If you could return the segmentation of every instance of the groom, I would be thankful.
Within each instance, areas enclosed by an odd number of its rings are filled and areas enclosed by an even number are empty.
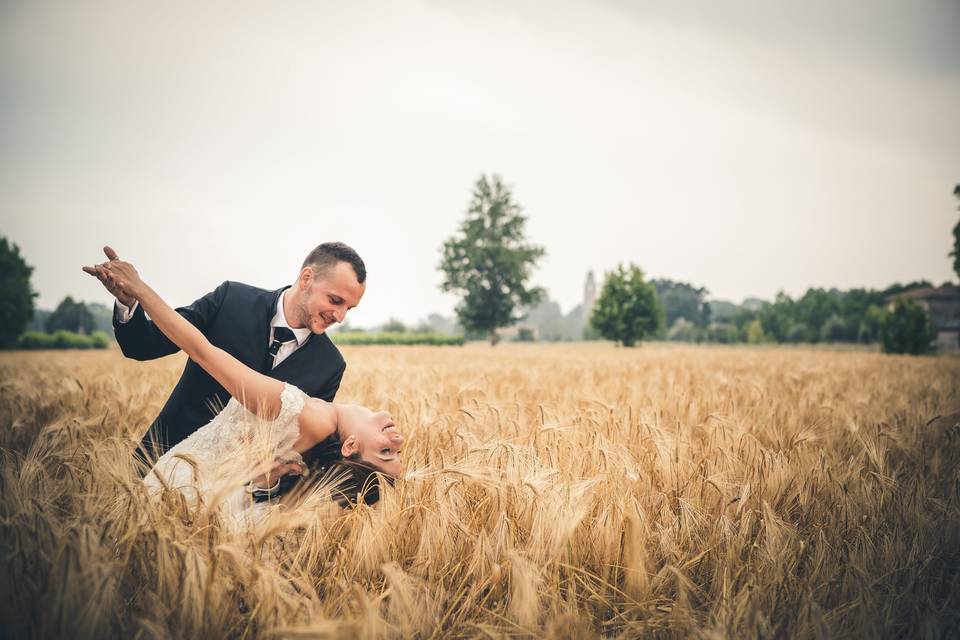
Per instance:
[[[353,249],[339,241],[319,245],[307,256],[293,285],[270,291],[228,280],[192,304],[176,309],[212,342],[252,368],[298,387],[310,396],[332,401],[338,389],[346,364],[339,351],[324,332],[335,323],[343,321],[348,311],[358,304],[365,290],[366,271],[363,261]],[[188,360],[179,381],[135,453],[149,467],[158,457],[206,423],[225,406],[230,397],[226,390],[192,360]],[[142,309],[102,267],[84,267],[84,271],[97,277],[116,299],[113,324],[117,341],[126,357],[144,361],[166,356],[179,350],[145,315]],[[119,258],[114,250],[105,246],[104,251],[110,261]]]

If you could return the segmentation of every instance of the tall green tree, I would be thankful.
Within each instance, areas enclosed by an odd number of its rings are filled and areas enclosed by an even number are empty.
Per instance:
[[[0,348],[9,348],[15,345],[18,338],[33,318],[35,294],[31,288],[30,279],[33,270],[22,257],[18,245],[9,242],[5,237],[0,237]]]
[[[567,339],[565,317],[559,304],[545,295],[540,302],[529,309],[526,314],[526,323],[537,327],[539,332],[539,340],[554,341]]]
[[[954,240],[953,251],[949,254],[953,259],[953,268],[959,279],[960,277],[960,222],[959,220],[953,229]],[[960,184],[957,184],[954,189],[954,196],[960,199]]]
[[[644,274],[640,268],[632,264],[625,268],[620,264],[615,271],[607,274],[589,322],[604,338],[617,341],[628,347],[634,346],[637,342],[656,335],[662,331],[665,323],[665,314],[657,299],[655,287],[650,283],[644,281]]]
[[[863,343],[875,343],[880,339],[881,333],[881,328],[885,312],[882,306],[878,305],[871,305],[863,312],[858,328],[857,341]]]
[[[809,331],[809,339],[803,341],[815,342],[820,338],[825,323],[832,317],[839,314],[842,304],[841,294],[837,290],[828,291],[821,288],[809,288],[801,298],[797,300],[793,308],[793,321],[805,324]]]
[[[443,243],[440,268],[444,276],[440,289],[462,296],[455,310],[459,321],[467,332],[488,334],[492,345],[498,343],[496,329],[512,325],[523,318],[520,310],[538,303],[544,294],[543,288],[528,285],[532,271],[545,252],[542,247],[528,243],[525,236],[526,217],[499,175],[482,175],[475,184],[467,213],[456,234]]]
[[[49,334],[59,330],[63,330],[85,334],[91,333],[94,328],[94,318],[83,302],[76,302],[68,295],[48,317],[44,327]]]
[[[677,282],[667,279],[656,279],[651,281],[656,289],[658,300],[663,308],[666,316],[666,327],[672,327],[677,320],[682,318],[698,327],[705,327],[709,325],[711,313],[710,304],[706,301],[707,289],[703,287],[696,287],[686,282]]]
[[[404,333],[408,330],[405,324],[397,318],[391,317],[388,321],[381,326],[381,331],[391,333]]]
[[[914,302],[903,298],[895,300],[893,310],[887,310],[882,318],[880,327],[881,341],[884,352],[889,353],[923,354],[931,351],[936,334],[931,324],[925,308]]]
[[[765,302],[758,314],[762,327],[764,336],[780,343],[789,341],[791,337],[790,331],[797,315],[796,304],[789,295],[780,290],[777,294],[774,303]]]
[[[882,310],[885,304],[885,299],[883,293],[873,289],[855,288],[846,292],[842,299],[841,316],[847,324],[850,341],[862,341],[870,331],[869,323],[874,321],[867,315],[876,314],[877,309]],[[866,334],[862,336],[860,331],[865,322],[868,324]],[[875,329],[872,335],[875,340],[878,333]],[[877,329],[879,325],[876,325],[872,328]]]

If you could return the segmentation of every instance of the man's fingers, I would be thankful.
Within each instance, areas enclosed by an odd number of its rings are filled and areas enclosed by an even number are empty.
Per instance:
[[[81,269],[86,273],[97,278],[106,285],[108,282],[105,273],[99,265],[93,267],[85,266]]]
[[[104,285],[112,292],[119,286],[114,275],[104,267],[98,265],[97,269],[97,276]]]
[[[108,246],[104,246],[103,249],[104,253],[109,260],[114,260],[118,259],[118,255],[115,250]]]
[[[104,274],[111,278],[115,277],[115,263],[111,262],[107,262],[97,266],[102,270]]]

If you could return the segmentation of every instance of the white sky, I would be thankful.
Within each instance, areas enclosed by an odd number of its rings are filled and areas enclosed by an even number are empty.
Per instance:
[[[17,243],[32,266],[39,307],[52,308],[65,295],[107,302],[110,298],[79,266],[99,259],[102,244],[112,244],[173,304],[185,304],[229,278],[275,289],[293,279],[306,252],[323,240],[344,240],[361,252],[369,270],[368,292],[350,322],[368,327],[394,316],[411,323],[431,312],[450,313],[457,299],[439,291],[439,245],[459,226],[473,183],[482,172],[502,173],[529,217],[528,236],[548,250],[535,278],[566,311],[580,301],[585,273],[633,261],[650,274],[706,285],[715,298],[772,297],[779,288],[797,296],[810,286],[885,286],[895,281],[951,279],[951,229],[958,217],[952,190],[960,178],[960,7],[955,0],[825,2],[555,2],[253,3],[4,2],[0,7],[0,233]]]

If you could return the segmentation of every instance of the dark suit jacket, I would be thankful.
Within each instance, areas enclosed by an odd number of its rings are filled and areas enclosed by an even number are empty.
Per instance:
[[[179,313],[200,330],[214,345],[223,349],[251,368],[296,386],[311,396],[333,401],[346,366],[342,355],[326,334],[311,335],[307,342],[272,370],[266,370],[266,356],[270,334],[270,322],[276,311],[277,300],[283,290],[269,291],[236,282],[227,281],[189,306],[176,309]],[[228,392],[196,363],[189,359],[180,379],[140,446],[138,456],[145,460],[153,460],[213,418],[230,398]],[[121,323],[114,317],[115,336],[125,357],[143,361],[165,356],[180,351],[145,315],[140,305],[127,323]]]

